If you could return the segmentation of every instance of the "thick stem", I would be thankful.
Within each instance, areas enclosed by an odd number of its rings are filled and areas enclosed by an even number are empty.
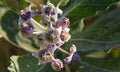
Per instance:
[[[71,54],[67,51],[61,48],[59,48],[57,49],[64,53],[68,55],[69,55]]]
[[[43,32],[41,32],[33,32],[33,34],[39,34]]]
[[[65,0],[62,0],[58,3],[57,7],[61,6],[59,5]]]

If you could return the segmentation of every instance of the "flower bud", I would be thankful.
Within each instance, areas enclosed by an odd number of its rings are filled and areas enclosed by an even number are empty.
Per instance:
[[[78,53],[76,52],[74,52],[73,59],[73,61],[79,61],[80,59],[80,57]]]
[[[67,31],[63,30],[62,31],[60,37],[62,41],[67,42],[71,37],[71,36]]]
[[[72,53],[76,52],[76,47],[73,43],[72,46],[70,48],[70,53]]]
[[[68,64],[69,63],[70,63],[73,57],[75,52],[76,52],[76,46],[74,45],[73,44],[70,48],[70,55],[64,59],[64,62]]]
[[[63,68],[63,64],[61,60],[59,59],[54,59],[56,60],[52,62],[51,65],[53,69],[59,71]]]
[[[70,63],[72,59],[72,55],[69,56],[64,59],[64,63],[67,64],[69,64]]]
[[[55,28],[59,28],[57,27],[61,26],[64,28],[65,28],[69,26],[69,19],[65,17],[63,17],[59,19],[58,20],[56,23]]]

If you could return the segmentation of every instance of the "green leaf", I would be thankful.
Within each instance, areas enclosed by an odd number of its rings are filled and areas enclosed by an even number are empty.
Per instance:
[[[17,36],[16,34],[16,40],[19,46],[24,49],[30,52],[36,51],[39,47],[39,43],[36,36],[31,38],[22,37],[24,36],[20,34],[22,33],[19,32]]]
[[[70,23],[71,23],[70,25],[71,29],[75,30],[73,29],[78,28],[79,28],[79,21],[83,18],[85,18],[92,15],[96,15],[96,14],[104,12],[106,9],[108,7],[112,4],[120,0],[70,0],[68,4],[67,3],[66,7],[63,7],[63,11],[64,9],[63,13],[64,12],[62,16],[66,16],[70,19]]]
[[[24,72],[44,72],[48,71],[51,72],[55,72],[51,69],[53,68],[50,69],[51,66],[48,64],[40,65],[38,65],[37,66],[38,62],[37,58],[33,57],[31,53],[26,53],[26,55],[22,56],[12,56],[11,59],[11,66],[7,68],[11,71]]]
[[[27,5],[28,7],[28,3],[26,2],[24,1],[26,0],[0,0],[1,2],[9,8],[18,13],[19,11],[20,13],[20,10],[24,9]]]
[[[107,12],[103,14],[96,20],[90,25],[92,26],[90,26],[82,32],[77,32],[77,33],[72,35],[72,39],[68,42],[71,44],[73,43],[74,44],[77,46],[78,50],[89,50],[93,49],[100,50],[105,50],[111,48],[120,44],[120,33],[119,35],[120,29],[119,30],[120,26],[120,16],[119,18],[120,12],[120,8],[116,8],[118,9],[115,9],[109,12]]]
[[[9,60],[10,62],[10,56],[15,55],[20,55],[24,54],[25,51],[22,49],[21,49],[18,47],[12,44],[5,39],[6,38],[0,37],[0,70],[5,70],[7,67],[8,66],[10,65]]]
[[[106,57],[102,58],[93,58],[87,57],[88,54],[96,51],[84,51],[86,52],[79,51],[79,53],[81,56],[81,61],[79,62],[72,62],[69,66],[70,70],[74,72],[89,72],[87,71],[92,72],[120,72],[120,62],[119,64],[120,58],[115,58],[108,55]],[[96,52],[98,52],[97,50]]]
[[[101,51],[93,51],[93,52],[86,55],[86,57],[93,58],[105,58],[107,54],[105,51],[99,50]]]
[[[8,8],[3,7],[1,8],[0,9],[1,10],[6,10],[2,12],[1,11],[2,18],[1,16],[0,23],[0,28],[1,30],[0,31],[1,35],[5,37],[7,39],[15,43],[17,43],[15,39],[15,37],[18,32],[17,21],[18,23],[18,15],[12,11],[7,9]]]
[[[19,33],[18,22],[18,18],[19,18],[18,14],[17,14],[14,12],[3,6],[3,7],[0,8],[1,13],[0,16],[1,16],[0,19],[0,30],[1,36],[5,37],[8,41],[12,43],[17,45],[18,46],[22,47],[22,48],[31,52],[37,50],[34,48],[39,48],[39,44],[37,40],[37,36],[33,37],[30,39],[28,39],[20,35],[22,34]],[[35,27],[35,31],[43,32],[44,31],[41,27],[41,25],[36,22],[32,19],[33,26]]]
[[[108,54],[116,58],[120,57],[120,46],[118,46],[111,48],[108,52]]]

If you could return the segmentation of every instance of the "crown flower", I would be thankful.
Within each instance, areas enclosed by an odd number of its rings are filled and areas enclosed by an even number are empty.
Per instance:
[[[32,37],[32,35],[36,34],[37,36],[37,38],[40,42],[40,49],[32,53],[32,55],[36,57],[39,61],[38,65],[43,64],[50,62],[51,62],[51,65],[53,69],[58,71],[62,70],[63,66],[64,68],[64,63],[68,64],[69,63],[73,60],[78,61],[80,57],[79,58],[79,54],[76,51],[77,48],[76,47],[73,43],[71,47],[70,46],[70,51],[68,52],[61,48],[62,45],[70,40],[71,36],[69,33],[70,29],[69,26],[70,22],[68,18],[66,17],[64,17],[58,18],[58,14],[62,14],[63,12],[60,8],[59,10],[59,6],[61,2],[60,2],[58,6],[56,7],[51,3],[48,1],[46,5],[40,5],[39,9],[36,9],[32,10],[32,4],[27,7],[23,10],[21,12],[18,25],[21,31],[21,34],[25,37]],[[54,54],[56,50],[59,50],[69,55],[69,56],[66,57],[63,61],[57,58],[55,58]],[[42,32],[36,31],[34,25],[32,24],[36,24],[44,29],[44,31]],[[43,21],[39,23],[32,18],[33,17],[38,15],[39,17],[40,15],[42,19],[39,21]],[[44,24],[47,19],[47,26],[45,27],[45,24]],[[31,22],[34,20],[35,23]],[[44,26],[42,26],[43,24]]]

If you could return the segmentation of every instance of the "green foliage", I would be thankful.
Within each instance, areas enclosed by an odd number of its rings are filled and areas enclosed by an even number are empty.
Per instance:
[[[26,53],[26,55],[23,56],[13,56],[11,57],[11,67],[7,68],[10,69],[11,71],[17,70],[18,72],[39,72],[42,71],[46,65],[41,65],[39,66],[37,65],[38,63],[37,59],[31,55],[31,53]],[[14,64],[13,66],[12,64]],[[12,61],[13,61],[13,62]],[[14,63],[15,62],[15,63]],[[14,65],[15,65],[15,66]]]
[[[100,13],[106,11],[107,7],[111,6],[111,3],[112,5],[115,1],[116,2],[120,0],[70,0],[70,1],[66,7],[65,7],[63,12],[64,12],[63,16],[67,16],[70,20],[71,24],[70,25],[71,29],[75,29],[76,27],[76,31],[79,27],[79,21],[83,18],[87,18],[89,16],[95,15]]]
[[[18,12],[23,9],[29,4],[23,0],[0,0],[3,4],[7,6],[14,11]]]
[[[119,64],[120,58],[116,58],[112,57],[109,55],[108,55],[104,58],[95,58],[87,57],[88,54],[93,52],[94,51],[90,52],[92,51],[87,51],[85,52],[80,52],[81,56],[81,60],[82,59],[79,63],[74,63],[74,62],[69,65],[72,71],[75,72],[79,71],[84,72],[89,72],[87,71],[92,72],[120,72],[119,65],[120,67],[120,62]]]
[[[64,12],[63,16],[67,16],[70,20],[70,25],[72,37],[70,41],[63,46],[63,47],[67,49],[71,44],[75,44],[79,53],[81,56],[81,61],[79,62],[73,62],[70,64],[65,66],[65,68],[60,72],[65,72],[69,70],[72,72],[119,72],[120,70],[120,65],[119,60],[120,62],[119,53],[119,48],[112,48],[118,46],[120,43],[120,16],[119,18],[120,12],[119,3],[116,2],[120,0],[71,0],[67,2],[69,0],[64,0],[62,4],[67,6],[61,7],[64,11]],[[4,66],[0,67],[0,71],[5,72],[7,72],[7,67],[12,72],[39,72],[45,72],[49,71],[50,72],[56,72],[51,69],[49,62],[48,64],[38,66],[37,63],[38,63],[37,59],[32,56],[31,53],[32,52],[38,49],[40,44],[39,43],[35,36],[31,38],[26,38],[22,36],[21,35],[17,26],[18,19],[19,17],[17,13],[18,13],[28,5],[28,3],[24,0],[0,0],[5,6],[1,5],[0,6],[0,36],[5,38],[7,40],[2,40],[0,39],[1,44],[0,45],[0,51],[6,52],[5,53],[3,57],[8,58],[6,59],[0,60],[0,64],[3,60],[8,60],[5,62],[7,63],[4,69],[1,68]],[[100,50],[104,51],[101,56],[104,56],[100,58],[100,55],[95,50]],[[43,31],[43,29],[34,24],[37,31]],[[60,2],[57,0],[51,0],[51,2],[57,5]],[[10,47],[13,51],[14,50],[12,55],[11,52],[10,51],[10,55],[6,55],[6,53],[9,53],[9,49]],[[8,42],[11,44],[4,44],[7,46],[3,46],[2,43],[6,43]],[[110,52],[108,55],[106,51],[110,48]],[[7,62],[11,62],[11,65],[8,67],[9,64]],[[20,56],[22,52],[25,55]],[[18,52],[18,54],[14,54],[14,52]],[[91,54],[96,55],[94,56],[90,56]],[[92,57],[99,57],[97,58],[90,58]],[[14,55],[20,55],[18,56],[12,56]],[[8,8],[4,7],[7,6]],[[96,53],[93,53],[91,52],[95,52]],[[110,7],[113,6],[115,7]],[[112,55],[113,57],[110,56]]]
[[[81,32],[77,32],[74,37],[74,35],[73,35],[71,40],[70,43],[75,43],[78,47],[79,48],[81,49],[79,50],[89,50],[93,49],[100,50],[105,50],[109,48],[111,48],[115,46],[119,45],[120,41],[120,28],[119,30],[120,26],[120,18],[116,16],[119,16],[120,8],[118,8],[111,11],[107,12],[106,12],[103,14],[97,19],[87,28],[83,31]]]

